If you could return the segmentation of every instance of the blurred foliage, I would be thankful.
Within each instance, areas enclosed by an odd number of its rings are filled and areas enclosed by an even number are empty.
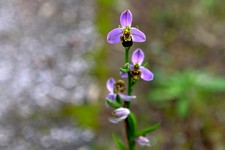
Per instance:
[[[99,34],[100,39],[98,40],[101,41],[106,42],[106,36],[109,30],[112,26],[111,22],[110,18],[111,19],[112,12],[109,11],[112,10],[112,6],[115,2],[115,0],[107,1],[109,0],[97,0],[96,3],[97,3],[96,8],[96,24],[95,24]],[[106,61],[107,63],[107,57],[108,53],[104,44],[100,44],[100,42],[96,44],[98,47],[97,49],[92,52],[89,53],[89,57],[94,60],[95,63],[92,68],[90,72],[90,73],[98,79],[99,79],[101,85],[104,85],[106,80],[108,77],[109,69],[105,63]]]
[[[153,101],[157,102],[176,101],[176,106],[177,114],[182,117],[184,117],[188,115],[188,110],[190,106],[191,108],[194,102],[195,104],[197,100],[198,101],[208,100],[209,96],[220,92],[225,92],[225,78],[223,77],[219,77],[213,76],[207,73],[202,72],[193,70],[186,70],[182,72],[178,72],[168,75],[170,76],[163,74],[164,75],[157,74],[155,75],[159,77],[155,80],[156,87],[150,91],[149,98]]]
[[[111,20],[110,22],[111,15],[110,10],[112,10],[112,6],[115,2],[115,0],[97,0],[97,10],[96,8],[97,12],[96,23],[99,33],[103,35],[103,36],[107,35],[108,31],[112,25]]]
[[[99,129],[100,124],[99,117],[100,112],[101,114],[100,107],[102,106],[96,105],[76,105],[68,104],[63,106],[60,112],[60,116],[71,117],[77,122],[78,122],[81,127],[84,127],[89,128],[95,130]]]
[[[106,77],[107,79],[109,75],[108,76],[109,68],[103,63],[101,62],[105,62],[107,57],[106,58],[107,53],[103,47],[101,48],[100,48],[89,53],[89,57],[94,60],[95,64],[91,64],[93,65],[90,71],[90,74],[95,77],[102,80],[98,80],[100,81],[102,85],[105,84]]]

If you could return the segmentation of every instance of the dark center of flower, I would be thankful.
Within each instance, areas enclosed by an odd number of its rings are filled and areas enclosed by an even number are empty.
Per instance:
[[[131,47],[133,44],[131,33],[131,31],[130,27],[126,27],[123,31],[123,33],[120,38],[122,42],[122,45],[125,47]]]
[[[123,35],[122,36],[125,42],[126,41],[131,41],[132,40],[131,35],[130,29],[131,28],[127,27],[123,30]]]
[[[118,80],[114,85],[114,93],[123,93],[125,90],[125,85],[124,81],[120,80]]]
[[[133,70],[130,71],[130,73],[132,77],[132,78],[136,80],[140,78],[141,74],[140,67],[138,63],[134,65]]]

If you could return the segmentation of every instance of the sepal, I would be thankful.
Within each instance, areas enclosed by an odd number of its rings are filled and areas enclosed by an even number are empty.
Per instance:
[[[126,63],[122,68],[121,66],[120,70],[122,73],[126,73],[129,72],[130,68],[129,69],[130,64],[128,63]]]
[[[117,93],[116,98],[116,102],[120,104],[122,107],[121,103],[121,100],[119,95]]]
[[[120,71],[123,73],[126,73],[130,70],[127,68],[122,67],[121,69],[120,67]]]
[[[118,108],[122,107],[122,105],[116,101],[112,101],[106,98],[106,103],[113,108]]]
[[[148,62],[144,63],[143,67],[144,66],[146,68],[148,68],[149,65]]]

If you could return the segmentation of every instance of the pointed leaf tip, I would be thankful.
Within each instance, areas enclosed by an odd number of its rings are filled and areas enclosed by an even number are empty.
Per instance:
[[[115,142],[118,149],[119,150],[126,150],[126,147],[118,137],[116,134],[113,134],[113,138]]]
[[[145,135],[157,129],[160,125],[160,123],[157,123],[153,125],[148,128],[140,130],[136,133],[135,137],[139,137],[140,136]]]

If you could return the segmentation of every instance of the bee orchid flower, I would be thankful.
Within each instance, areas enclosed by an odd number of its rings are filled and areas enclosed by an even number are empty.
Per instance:
[[[112,44],[117,43],[121,41],[124,47],[128,47],[132,46],[133,42],[144,42],[146,39],[146,37],[144,33],[138,29],[134,27],[131,27],[133,18],[130,10],[127,10],[123,12],[120,17],[120,23],[121,25],[117,28],[114,29],[108,33],[107,38],[108,43]]]
[[[138,49],[133,52],[131,60],[133,64],[130,64],[130,70],[129,72],[132,78],[136,80],[140,78],[141,78],[146,81],[150,81],[154,79],[153,78],[154,76],[152,72],[143,66],[141,66],[143,62],[144,58],[144,54],[142,50],[140,49]],[[128,77],[128,73],[123,73],[121,72],[120,74],[122,78],[126,78]]]

